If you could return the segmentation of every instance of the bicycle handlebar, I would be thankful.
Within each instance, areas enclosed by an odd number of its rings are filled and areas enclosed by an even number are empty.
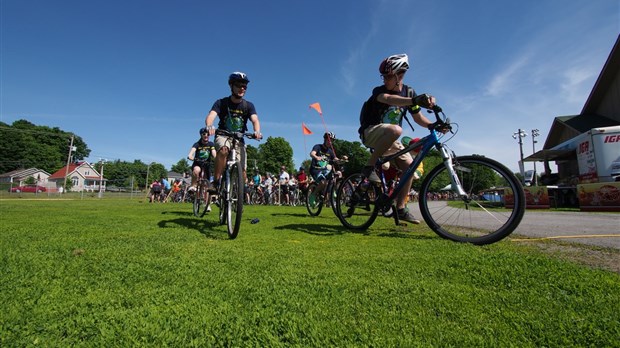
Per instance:
[[[433,108],[428,110],[429,113],[434,113],[436,121],[427,127],[430,130],[436,130],[444,133],[452,130],[452,125],[451,127],[450,121],[443,112],[442,108],[438,105],[434,105]],[[439,116],[443,114],[443,117]]]
[[[233,137],[240,140],[246,137],[250,139],[255,139],[257,138],[254,133],[246,132],[248,133],[239,132],[235,132],[229,131],[222,129],[216,129],[215,134],[218,135],[222,135],[226,136]]]

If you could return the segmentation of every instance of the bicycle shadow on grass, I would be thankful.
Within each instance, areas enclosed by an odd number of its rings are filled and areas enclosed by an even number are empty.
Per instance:
[[[171,214],[183,216],[194,216],[193,212],[189,211],[165,211],[161,212],[162,215]]]
[[[194,230],[203,235],[207,238],[215,240],[225,240],[229,239],[227,231],[217,228],[221,226],[218,221],[205,219],[206,218],[199,218],[193,217],[193,213],[188,213],[194,218],[180,218],[158,221],[158,227],[163,229],[170,228],[182,228]]]
[[[438,236],[433,233],[429,233],[427,225],[419,225],[407,223],[406,222],[403,226],[402,222],[400,226],[393,225],[389,227],[380,228],[376,236],[383,237],[411,239],[425,240],[436,239]]]
[[[276,230],[296,231],[319,236],[332,236],[341,235],[350,231],[343,227],[325,224],[313,223],[306,223],[302,224],[290,224],[286,225],[274,226],[273,229]]]
[[[311,216],[307,213],[271,213],[270,215],[275,217],[280,216],[301,217],[307,217]]]

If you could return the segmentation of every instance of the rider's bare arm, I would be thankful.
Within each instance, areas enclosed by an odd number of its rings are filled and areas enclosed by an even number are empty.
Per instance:
[[[255,138],[259,140],[262,139],[262,135],[260,129],[260,123],[257,114],[252,114],[250,117],[250,121],[251,121],[253,126]]]
[[[217,118],[217,114],[215,111],[211,110],[206,117],[205,122],[205,124],[210,136],[214,135],[215,131],[215,127],[214,123],[216,116]]]

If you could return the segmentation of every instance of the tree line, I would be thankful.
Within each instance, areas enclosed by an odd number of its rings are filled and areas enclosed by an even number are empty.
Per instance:
[[[74,149],[71,153],[71,162],[81,162],[90,155],[91,151],[81,137],[73,133],[64,131],[56,127],[40,126],[23,119],[9,124],[0,122],[0,174],[18,169],[35,167],[53,173],[65,166],[67,162],[72,136]],[[103,165],[104,175],[108,186],[144,188],[154,180],[167,176],[168,170],[162,163],[145,163],[136,158],[133,162],[117,160],[100,163],[91,163],[100,173]],[[247,160],[248,172],[258,169],[261,174],[270,173],[277,175],[282,165],[286,166],[288,173],[294,173],[300,168],[293,163],[293,150],[287,140],[281,137],[269,137],[256,147],[247,143]],[[371,155],[361,142],[335,139],[333,144],[337,157],[348,156],[349,161],[344,167],[345,176],[360,171]],[[189,173],[191,164],[183,154],[181,159],[169,169],[178,173]],[[424,166],[427,172],[441,162],[441,158],[435,150],[424,160]],[[302,166],[308,169],[310,165],[309,155],[306,155],[307,159],[303,161]],[[418,181],[413,188],[420,186]]]

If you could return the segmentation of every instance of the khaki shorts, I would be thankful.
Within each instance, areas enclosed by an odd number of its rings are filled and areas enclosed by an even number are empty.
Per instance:
[[[219,152],[220,148],[224,147],[228,147],[230,149],[232,142],[232,138],[221,135],[217,135],[214,140],[216,151]],[[245,144],[241,143],[238,143],[236,157],[236,161],[240,161],[241,165],[244,170],[246,169],[246,151]]]
[[[374,148],[376,143],[384,136],[384,129],[394,125],[388,124],[377,124],[379,125],[370,126],[364,130],[364,145],[371,148]],[[400,141],[396,140],[391,146],[382,156],[388,156],[396,153],[401,150],[405,148]],[[412,162],[412,158],[409,153],[405,153],[396,158],[400,161],[408,163]]]

